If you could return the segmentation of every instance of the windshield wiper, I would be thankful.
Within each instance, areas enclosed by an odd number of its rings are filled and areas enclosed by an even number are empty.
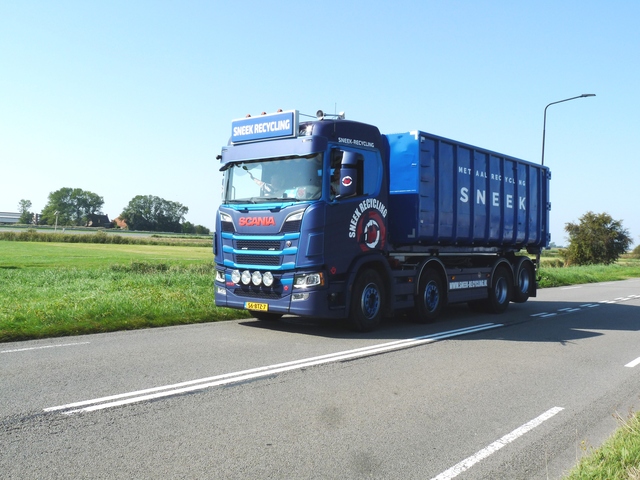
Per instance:
[[[261,200],[268,201],[297,201],[299,200],[293,197],[261,197]]]

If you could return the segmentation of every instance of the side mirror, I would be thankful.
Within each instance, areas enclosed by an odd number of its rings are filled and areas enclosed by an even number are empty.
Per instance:
[[[357,175],[357,169],[345,167],[341,168],[340,176],[339,195],[342,197],[352,196],[356,194],[357,190],[357,184],[358,180]]]
[[[358,186],[358,172],[357,167],[359,158],[359,154],[355,153],[356,152],[345,151],[342,160],[342,166],[340,174],[340,184],[339,193],[341,197],[352,196],[357,194]]]

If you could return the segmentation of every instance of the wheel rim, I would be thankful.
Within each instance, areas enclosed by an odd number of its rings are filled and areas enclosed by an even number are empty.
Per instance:
[[[507,281],[504,277],[500,277],[497,281],[495,287],[495,298],[499,304],[505,303],[508,293],[508,286]]]
[[[379,310],[380,306],[380,295],[379,291],[377,287],[374,283],[370,283],[364,288],[363,293],[361,299],[361,309],[366,318],[370,319],[376,316]]]
[[[424,296],[424,304],[426,308],[429,312],[433,312],[437,309],[439,302],[439,290],[435,282],[431,281],[426,286]]]

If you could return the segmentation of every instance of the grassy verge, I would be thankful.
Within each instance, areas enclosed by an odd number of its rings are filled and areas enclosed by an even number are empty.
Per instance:
[[[216,307],[214,303],[213,282],[213,250],[199,247],[177,247],[149,245],[80,244],[0,241],[0,342],[80,334],[223,320],[242,317],[244,312]]]
[[[238,312],[215,307],[212,286],[212,266],[207,264],[186,266],[135,262],[128,265],[118,265],[111,269],[43,269],[30,272],[26,275],[20,270],[0,269],[0,284],[5,285],[0,296],[0,341],[6,341],[110,331],[222,320],[238,317]]]
[[[600,448],[596,449],[589,455],[583,458],[565,478],[567,480],[584,480],[588,479],[617,480],[640,480],[640,414],[630,415],[627,420],[620,419],[621,426]]]
[[[640,260],[623,260],[615,264],[609,265],[575,266],[562,268],[552,267],[545,267],[544,262],[539,273],[539,287],[545,288],[580,284],[622,280],[636,277],[640,277]]]

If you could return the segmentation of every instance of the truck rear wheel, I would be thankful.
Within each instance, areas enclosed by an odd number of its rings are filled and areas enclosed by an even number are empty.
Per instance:
[[[521,266],[517,274],[517,281],[513,296],[513,301],[517,303],[523,303],[527,301],[530,296],[535,281],[534,274],[534,269],[532,264],[528,262],[524,262]]]
[[[503,266],[498,266],[494,273],[487,303],[488,309],[490,313],[503,313],[507,308],[512,296],[512,285],[511,276],[507,268]]]
[[[437,272],[432,269],[427,269],[421,277],[415,304],[415,320],[419,323],[428,323],[436,320],[439,316],[444,305],[445,296],[441,279]]]
[[[384,309],[384,292],[382,279],[376,271],[371,269],[367,269],[359,275],[354,284],[350,313],[350,325],[355,331],[366,332],[374,330],[381,322]]]

